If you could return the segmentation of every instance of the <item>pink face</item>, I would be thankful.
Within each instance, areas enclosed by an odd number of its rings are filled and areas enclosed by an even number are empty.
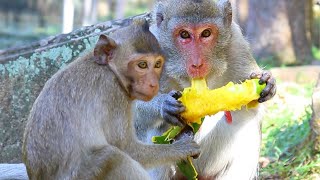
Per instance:
[[[185,24],[178,26],[174,29],[173,34],[174,39],[176,44],[178,48],[183,54],[187,55],[186,59],[187,71],[188,75],[192,78],[204,78],[208,74],[210,69],[207,57],[208,56],[204,56],[209,53],[216,44],[218,37],[218,29],[215,25],[211,24],[195,24],[197,25],[189,24]]]

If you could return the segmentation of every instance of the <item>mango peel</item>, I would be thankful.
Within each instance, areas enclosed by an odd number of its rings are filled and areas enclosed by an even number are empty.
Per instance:
[[[186,109],[181,115],[187,124],[194,123],[201,124],[201,118],[207,115],[213,115],[221,111],[231,111],[238,110],[256,100],[260,97],[261,91],[265,88],[266,84],[260,85],[259,83],[259,79],[253,79],[247,80],[240,84],[235,84],[231,82],[224,86],[216,89],[210,90],[207,86],[205,79],[193,79],[191,83],[191,87],[184,89],[182,93],[182,97],[179,99],[186,108]]]

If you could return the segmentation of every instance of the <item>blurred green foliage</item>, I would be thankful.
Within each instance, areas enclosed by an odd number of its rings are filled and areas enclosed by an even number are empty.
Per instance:
[[[312,176],[315,173],[320,173],[320,156],[313,151],[312,144],[309,140],[310,130],[309,122],[311,118],[312,111],[310,105],[306,106],[300,113],[297,113],[297,109],[293,108],[293,104],[282,102],[284,103],[278,102],[268,108],[268,112],[263,122],[262,135],[262,143],[261,156],[266,157],[271,161],[268,166],[260,169],[260,179],[313,179]],[[301,99],[311,100],[311,97],[314,85],[312,84],[302,84],[304,85],[287,86],[286,91],[290,97],[295,99],[296,104],[300,104],[298,97],[304,97]],[[281,85],[281,81],[277,83]]]
[[[312,52],[313,56],[315,59],[320,61],[320,49],[314,46],[312,46]]]

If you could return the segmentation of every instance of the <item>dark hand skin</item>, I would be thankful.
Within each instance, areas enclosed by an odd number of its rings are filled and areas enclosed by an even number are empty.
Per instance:
[[[178,99],[182,96],[181,92],[172,90],[174,91],[172,91],[169,92],[162,104],[161,111],[161,115],[164,120],[170,124],[182,127],[183,125],[184,127],[184,122],[179,115],[181,113],[184,111],[185,111],[185,107],[183,105],[181,101],[177,100]]]
[[[260,95],[260,97],[258,100],[259,103],[261,103],[271,99],[276,93],[276,81],[274,77],[272,75],[270,71],[266,71],[266,70],[259,73],[254,73],[256,72],[251,73],[250,77],[251,79],[255,79],[257,78],[261,80],[259,80],[259,84],[261,84],[266,83],[266,87],[263,90]]]

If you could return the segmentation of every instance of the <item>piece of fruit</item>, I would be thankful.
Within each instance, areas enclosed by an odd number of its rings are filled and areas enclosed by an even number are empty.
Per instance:
[[[259,79],[255,79],[247,80],[240,84],[235,84],[231,82],[224,86],[213,90],[208,89],[205,79],[193,79],[191,83],[191,87],[184,89],[182,93],[182,97],[179,99],[186,108],[186,109],[181,115],[188,124],[192,123],[196,123],[201,124],[201,118],[207,115],[213,115],[221,111],[229,111],[238,110],[242,108],[242,106],[248,105],[251,102],[258,99],[262,90],[263,90],[266,85],[265,84],[261,85],[259,83]]]

